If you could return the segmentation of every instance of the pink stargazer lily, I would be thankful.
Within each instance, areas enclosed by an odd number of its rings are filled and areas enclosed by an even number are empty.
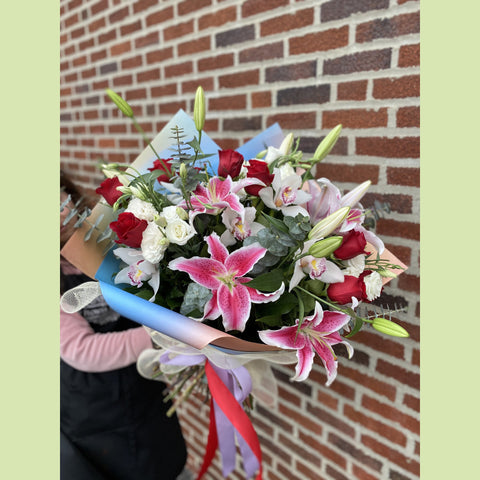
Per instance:
[[[315,352],[318,354],[327,371],[327,387],[333,382],[337,373],[337,361],[332,346],[341,343],[345,345],[351,358],[353,354],[353,347],[341,337],[338,331],[349,322],[349,316],[343,313],[328,311],[324,312],[320,304],[316,302],[315,310],[313,314],[304,318],[302,324],[298,327],[299,319],[294,326],[287,326],[277,330],[265,330],[259,332],[260,339],[266,344],[286,349],[296,349],[298,362],[292,380],[302,381],[307,378],[312,368]]]
[[[179,270],[187,273],[193,281],[211,290],[214,295],[205,306],[203,319],[215,319],[222,315],[225,331],[234,330],[243,331],[251,312],[251,303],[265,303],[277,300],[284,291],[284,284],[275,292],[268,294],[262,293],[253,288],[243,285],[251,279],[244,276],[253,268],[257,261],[263,257],[267,250],[256,243],[239,249],[230,254],[215,232],[205,238],[211,258],[195,257],[189,259],[181,257],[171,261],[168,266],[172,270]]]

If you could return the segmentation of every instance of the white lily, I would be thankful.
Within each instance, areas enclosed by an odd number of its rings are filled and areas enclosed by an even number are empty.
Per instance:
[[[241,241],[250,236],[255,234],[265,226],[255,221],[256,211],[255,207],[246,207],[242,213],[239,213],[229,208],[225,209],[222,213],[222,221],[226,228],[225,232],[220,237],[221,242],[226,246],[234,245],[237,241]]]

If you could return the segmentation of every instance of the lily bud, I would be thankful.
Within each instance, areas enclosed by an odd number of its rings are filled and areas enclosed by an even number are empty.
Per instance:
[[[281,144],[279,148],[282,152],[286,155],[290,152],[294,141],[293,133],[289,133],[284,139]]]
[[[107,87],[106,92],[106,93],[109,97],[122,112],[126,117],[132,118],[133,116],[133,111],[132,109],[126,101],[119,95],[112,90],[108,88]]]
[[[188,219],[188,214],[183,208],[179,207],[177,207],[176,210],[176,212],[180,219],[184,220],[184,221]]]
[[[179,174],[181,178],[185,180],[187,176],[187,172],[186,167],[184,163],[181,163],[179,170]]]
[[[262,151],[258,153],[255,157],[257,159],[261,159],[266,155],[267,151],[268,150],[262,150]]]
[[[380,332],[391,336],[402,337],[409,337],[409,334],[404,328],[393,322],[381,317],[377,317],[373,319],[372,327]]]
[[[312,245],[308,250],[308,254],[316,258],[320,258],[329,256],[332,253],[340,246],[343,240],[343,236],[332,236],[319,241]]]
[[[341,206],[348,206],[352,208],[357,204],[364,195],[370,186],[372,181],[368,180],[361,184],[356,187],[348,193],[342,197],[341,202]]]
[[[324,159],[329,153],[332,149],[337,141],[342,129],[342,124],[338,124],[333,130],[331,130],[318,146],[312,158],[312,162],[317,163]]]
[[[205,121],[205,97],[203,89],[200,85],[196,91],[194,106],[194,120],[197,131],[202,131]]]
[[[350,210],[350,207],[343,207],[321,220],[312,228],[308,235],[308,240],[316,239],[320,239],[324,238],[329,234],[333,232],[344,220],[347,216]]]

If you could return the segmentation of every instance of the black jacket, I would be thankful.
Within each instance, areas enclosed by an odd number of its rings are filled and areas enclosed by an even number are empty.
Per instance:
[[[145,379],[138,374],[135,364],[116,370],[98,373],[78,371],[61,360],[60,371],[61,480],[174,480],[182,471],[186,461],[186,448],[177,416],[168,418],[165,413],[171,405],[163,403],[164,383]],[[81,312],[96,332],[122,331],[139,325],[119,316],[101,301]],[[63,278],[65,290],[88,280],[85,276],[70,275]]]

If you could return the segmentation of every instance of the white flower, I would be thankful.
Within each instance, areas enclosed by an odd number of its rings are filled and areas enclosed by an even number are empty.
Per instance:
[[[188,223],[184,221],[178,218],[168,223],[165,229],[165,234],[169,242],[179,245],[185,245],[189,239],[193,237],[196,233],[193,227]]]
[[[285,216],[295,216],[300,213],[304,216],[308,216],[308,212],[300,205],[306,203],[312,196],[301,189],[302,181],[301,177],[294,172],[292,167],[288,168],[274,168],[274,178],[271,186],[260,190],[259,195],[267,207],[282,211]]]
[[[159,213],[157,211],[151,203],[142,200],[134,196],[130,201],[126,210],[124,211],[132,213],[136,217],[141,220],[145,220],[151,223]]]
[[[154,301],[155,296],[158,291],[160,283],[160,274],[157,266],[144,259],[141,252],[136,249],[119,247],[112,252],[128,266],[119,271],[114,280],[114,284],[122,283],[126,283],[139,288],[142,286],[144,281],[148,281],[148,284],[153,288],[154,294],[148,301]]]
[[[260,223],[254,222],[256,214],[256,209],[253,207],[246,207],[242,214],[239,213],[229,208],[225,209],[222,213],[222,221],[226,228],[225,232],[220,237],[222,243],[227,246],[234,245],[238,239],[238,241],[242,241],[249,236],[254,235],[264,227]]]
[[[166,250],[169,244],[168,240],[159,226],[153,222],[149,222],[146,229],[144,230],[141,245],[142,256],[151,263],[156,264],[163,258],[165,250]]]
[[[371,274],[364,277],[364,282],[366,287],[366,291],[367,297],[369,301],[373,301],[375,298],[379,297],[383,286],[382,278],[378,272],[372,272]]]
[[[346,267],[343,271],[344,275],[353,276],[358,278],[360,274],[364,272],[365,266],[365,254],[360,254],[360,255],[344,261],[343,262]]]
[[[171,222],[179,219],[184,220],[188,219],[188,215],[182,207],[178,207],[175,205],[171,205],[173,206],[168,206],[163,209],[159,216],[158,223],[164,227]]]

